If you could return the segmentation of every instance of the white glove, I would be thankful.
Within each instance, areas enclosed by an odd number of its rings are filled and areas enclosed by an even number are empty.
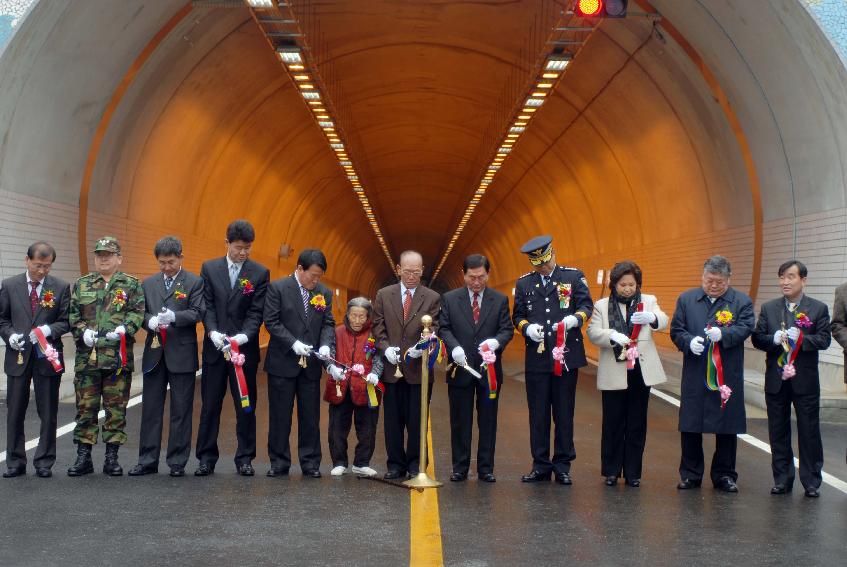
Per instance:
[[[498,339],[491,338],[484,341],[479,345],[479,349],[481,352],[483,344],[487,344],[489,349],[492,351],[496,351],[500,345]]]
[[[116,327],[114,331],[108,332],[105,337],[109,340],[116,341],[120,339],[120,336],[126,333],[125,326],[121,325]]]
[[[327,370],[328,372],[335,381],[342,381],[345,376],[345,371],[332,363]]]
[[[612,331],[610,337],[610,341],[614,342],[623,347],[630,343],[630,338],[624,334],[617,331]]]
[[[463,366],[467,366],[467,357],[464,350],[461,346],[456,346],[452,351],[452,358],[457,365]]]
[[[175,322],[175,313],[169,309],[165,309],[158,315],[159,324],[163,326],[167,326]]]
[[[148,327],[151,331],[156,332],[159,330],[159,317],[157,316],[151,316],[148,322]]]
[[[557,331],[558,325],[562,323],[565,327],[565,331],[569,330],[578,326],[578,320],[576,316],[572,315],[568,315],[559,323],[554,323],[552,327],[553,331]]]
[[[645,325],[650,325],[656,321],[656,316],[653,312],[647,311],[638,311],[633,313],[630,320],[632,324]]]
[[[793,342],[797,341],[799,337],[800,329],[796,327],[792,327],[788,329],[787,329],[786,333],[789,339]]]
[[[217,331],[212,330],[209,334],[210,339],[215,347],[220,351],[224,346],[224,341],[225,335]]]
[[[385,349],[385,356],[389,363],[393,365],[397,365],[400,359],[399,352],[399,347],[392,346]]]
[[[23,350],[24,346],[24,338],[23,334],[18,333],[10,335],[9,340],[9,346],[13,349],[18,351]]]
[[[697,356],[701,355],[705,349],[703,337],[695,336],[690,342],[689,348],[692,353]]]
[[[97,332],[91,329],[87,329],[84,331],[83,338],[84,344],[89,347],[93,347],[97,336]]]
[[[330,355],[330,349],[328,345],[322,345],[318,350],[317,357],[321,360],[327,360],[327,359]]]
[[[526,336],[531,340],[535,342],[542,342],[544,338],[543,329],[540,324],[531,324],[527,326]]]
[[[423,351],[423,350],[416,349],[412,348],[414,349],[409,349],[407,353],[410,358],[416,359],[422,357]]]
[[[783,341],[787,335],[786,331],[781,330],[777,330],[774,334],[773,337],[773,341],[774,345],[781,345]]]
[[[298,340],[296,340],[292,346],[292,349],[296,355],[303,356],[308,356],[311,352],[313,348],[311,345],[307,345],[303,343]]]
[[[368,374],[365,381],[375,386],[379,383],[379,379],[376,374],[371,373],[369,374]]]
[[[720,327],[711,327],[706,329],[705,328],[705,333],[709,339],[713,342],[719,342],[722,338],[722,333]]]
[[[42,332],[45,337],[51,336],[51,328],[47,325],[42,325],[37,328]],[[38,341],[34,330],[30,332],[29,337],[30,342],[36,345]]]
[[[231,340],[235,342],[238,346],[242,346],[248,342],[248,338],[246,334],[240,333],[232,337]]]

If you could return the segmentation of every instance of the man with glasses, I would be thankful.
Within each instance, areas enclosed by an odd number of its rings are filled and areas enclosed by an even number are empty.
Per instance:
[[[36,405],[41,424],[38,444],[33,460],[37,476],[44,478],[52,476],[51,470],[56,458],[56,433],[59,387],[64,365],[61,336],[69,330],[69,312],[70,292],[69,283],[48,274],[56,257],[55,249],[47,242],[36,242],[28,248],[25,260],[26,269],[24,273],[5,279],[0,290],[0,335],[7,344],[4,367],[7,378],[7,470],[3,475],[4,479],[25,474],[27,461],[25,447],[24,421],[30,398],[30,383],[34,384]],[[54,351],[55,363],[48,357],[43,345]]]
[[[412,348],[419,342],[423,329],[421,318],[425,315],[430,315],[434,322],[432,331],[435,332],[440,300],[439,294],[421,284],[423,269],[423,260],[420,252],[409,250],[402,253],[396,269],[400,282],[386,287],[378,291],[374,304],[374,334],[378,348],[384,355],[387,362],[383,374],[386,389],[383,397],[385,442],[387,455],[387,471],[384,478],[390,480],[419,474],[420,413],[422,368],[421,361],[423,351]],[[435,378],[431,374],[430,383]]]

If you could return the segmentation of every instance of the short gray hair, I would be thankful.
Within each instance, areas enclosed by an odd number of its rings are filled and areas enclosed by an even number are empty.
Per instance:
[[[719,274],[725,277],[731,276],[731,266],[729,261],[724,257],[720,255],[714,255],[706,260],[703,267],[704,273]]]
[[[371,301],[368,298],[359,296],[349,300],[347,304],[347,311],[349,314],[350,308],[357,307],[364,308],[367,312],[369,318],[372,314],[373,309]]]

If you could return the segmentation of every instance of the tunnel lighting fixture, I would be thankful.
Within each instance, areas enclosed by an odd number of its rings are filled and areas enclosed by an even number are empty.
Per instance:
[[[282,47],[277,49],[278,55],[281,61],[287,64],[302,64],[303,60],[302,55],[299,49],[287,47]]]
[[[301,74],[296,74],[292,77],[297,81],[307,81],[311,80],[309,75]]]
[[[327,121],[319,121],[319,126],[323,128],[330,128],[334,127],[334,123],[331,121],[325,120]]]
[[[300,71],[305,70],[305,66],[301,64],[288,64],[288,69],[292,71]]]
[[[545,71],[564,71],[570,62],[570,56],[554,56],[547,59],[545,66]]]
[[[558,78],[559,74],[557,73],[543,73],[542,76],[543,79],[554,79]]]
[[[247,0],[248,5],[252,8],[260,9],[264,9],[273,8],[274,4],[273,0]]]
[[[525,106],[529,108],[534,108],[539,107],[543,104],[544,100],[539,98],[534,98],[530,97],[525,101]],[[305,95],[308,93],[304,93],[304,97]]]

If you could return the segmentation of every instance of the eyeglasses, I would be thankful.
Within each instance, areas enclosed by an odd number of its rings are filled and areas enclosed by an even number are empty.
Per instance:
[[[422,275],[422,270],[401,270],[401,274],[405,276],[418,276]]]
[[[31,265],[33,269],[40,270],[46,270],[51,268],[53,264],[48,264],[32,263]]]

